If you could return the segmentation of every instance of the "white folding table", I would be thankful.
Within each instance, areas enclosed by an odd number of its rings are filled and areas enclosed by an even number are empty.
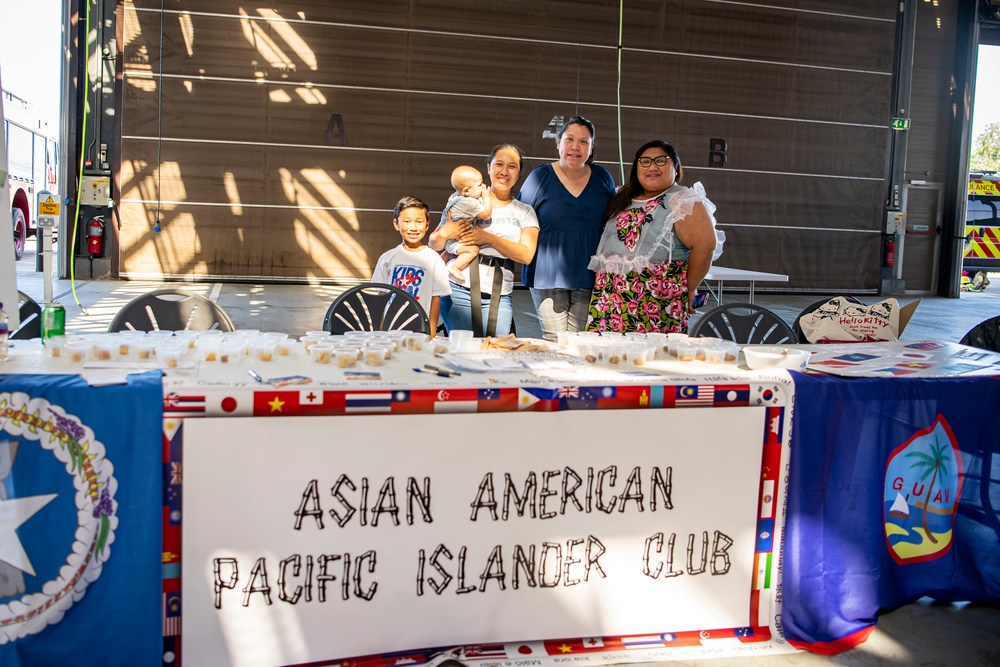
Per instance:
[[[749,302],[754,303],[754,288],[756,282],[788,282],[788,275],[715,266],[712,266],[705,278],[705,285],[710,293],[716,300],[718,304],[722,304],[723,285],[725,281],[740,281],[749,283]],[[716,281],[716,286],[714,290],[709,281]]]

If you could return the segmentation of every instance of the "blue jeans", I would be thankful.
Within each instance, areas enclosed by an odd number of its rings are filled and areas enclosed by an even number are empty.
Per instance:
[[[565,331],[582,331],[586,326],[591,298],[592,290],[588,289],[541,289],[531,288],[530,290],[543,334],[543,338],[550,341],[556,341],[558,332]]]
[[[452,291],[451,296],[441,296],[440,301],[440,314],[447,330],[472,330],[471,302],[469,289],[452,283],[450,286]],[[500,296],[496,329],[496,335],[505,335],[510,333],[513,316],[513,308],[511,294]],[[487,325],[490,300],[490,294],[482,294],[482,318],[484,329]]]

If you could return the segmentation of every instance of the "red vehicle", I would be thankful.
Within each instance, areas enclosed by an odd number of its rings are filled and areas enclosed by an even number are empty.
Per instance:
[[[7,150],[11,212],[14,239],[15,259],[20,260],[23,255],[26,239],[38,233],[33,215],[37,192],[41,190],[57,191],[57,165],[58,153],[56,140],[49,136],[46,123],[40,119],[40,110],[23,99],[3,89],[4,137]]]

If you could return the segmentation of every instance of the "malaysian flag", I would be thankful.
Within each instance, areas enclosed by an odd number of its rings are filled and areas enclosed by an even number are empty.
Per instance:
[[[181,594],[178,592],[163,593],[163,636],[167,637],[180,635],[181,631]]]
[[[681,385],[676,388],[676,394],[675,403],[676,407],[689,407],[712,406],[715,399],[714,385]]]

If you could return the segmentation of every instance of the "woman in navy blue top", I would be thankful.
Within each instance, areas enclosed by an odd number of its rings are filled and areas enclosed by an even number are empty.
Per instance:
[[[560,160],[536,168],[529,174],[518,196],[521,201],[532,206],[539,222],[537,251],[532,262],[523,267],[522,283],[530,288],[544,338],[555,341],[559,331],[580,331],[585,327],[595,274],[587,267],[597,248],[605,222],[605,210],[615,191],[613,179],[607,169],[593,164],[594,124],[585,118],[577,116],[566,121],[555,139]]]

